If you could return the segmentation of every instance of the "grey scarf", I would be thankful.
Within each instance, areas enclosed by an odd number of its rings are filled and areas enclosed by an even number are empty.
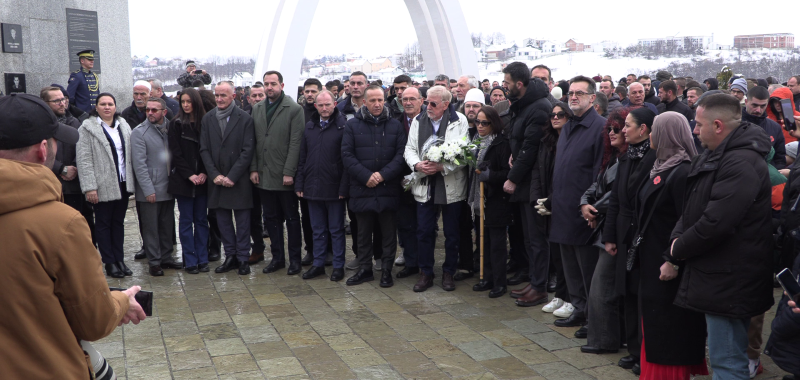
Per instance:
[[[224,135],[227,126],[228,120],[233,110],[236,106],[232,103],[225,109],[217,108],[216,119],[217,117],[222,134]]]
[[[479,210],[480,204],[480,194],[479,189],[480,183],[478,174],[472,172],[471,175],[472,179],[470,189],[469,187],[468,203],[473,211]],[[476,167],[478,167],[484,160],[485,155],[489,147],[496,136],[494,133],[482,138],[477,149],[476,158]],[[474,140],[481,137],[477,134],[476,134]]]

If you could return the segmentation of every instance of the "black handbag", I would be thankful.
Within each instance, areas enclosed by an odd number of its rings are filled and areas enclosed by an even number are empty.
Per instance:
[[[646,217],[643,224],[641,225],[632,241],[632,243],[627,252],[627,258],[626,267],[627,271],[631,271],[638,255],[639,247],[643,241],[643,236],[655,210],[655,207]],[[657,205],[665,191],[662,190],[657,196],[653,205]],[[668,175],[664,185],[666,187],[676,170],[672,170],[672,172]]]

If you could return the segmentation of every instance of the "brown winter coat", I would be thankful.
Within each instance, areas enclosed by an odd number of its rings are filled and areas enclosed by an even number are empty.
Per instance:
[[[95,341],[109,335],[117,326],[130,306],[127,296],[120,292],[111,292],[101,269],[100,256],[91,241],[89,228],[83,216],[77,211],[61,202],[61,185],[50,169],[43,165],[0,159],[0,241],[2,245],[0,249],[0,287],[2,293],[0,303],[0,377],[7,379],[91,379],[92,368],[80,345],[79,340]]]

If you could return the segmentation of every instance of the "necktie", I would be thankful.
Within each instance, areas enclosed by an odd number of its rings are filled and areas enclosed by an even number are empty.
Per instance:
[[[323,130],[326,126],[328,122],[326,121],[322,121],[321,120],[320,125]]]

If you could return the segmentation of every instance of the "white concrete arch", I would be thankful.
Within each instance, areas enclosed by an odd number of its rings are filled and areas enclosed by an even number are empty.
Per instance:
[[[478,68],[468,28],[458,0],[404,0],[414,25],[422,53],[428,78],[432,80],[435,75],[444,73],[452,78],[457,76],[470,74],[478,76]],[[303,56],[311,25],[319,0],[281,0],[277,3],[271,27],[265,30],[259,49],[253,75],[259,79],[267,70],[279,70],[284,78],[284,83],[292,85],[287,89],[292,89],[299,79]],[[295,99],[295,91],[289,90],[285,94]]]

